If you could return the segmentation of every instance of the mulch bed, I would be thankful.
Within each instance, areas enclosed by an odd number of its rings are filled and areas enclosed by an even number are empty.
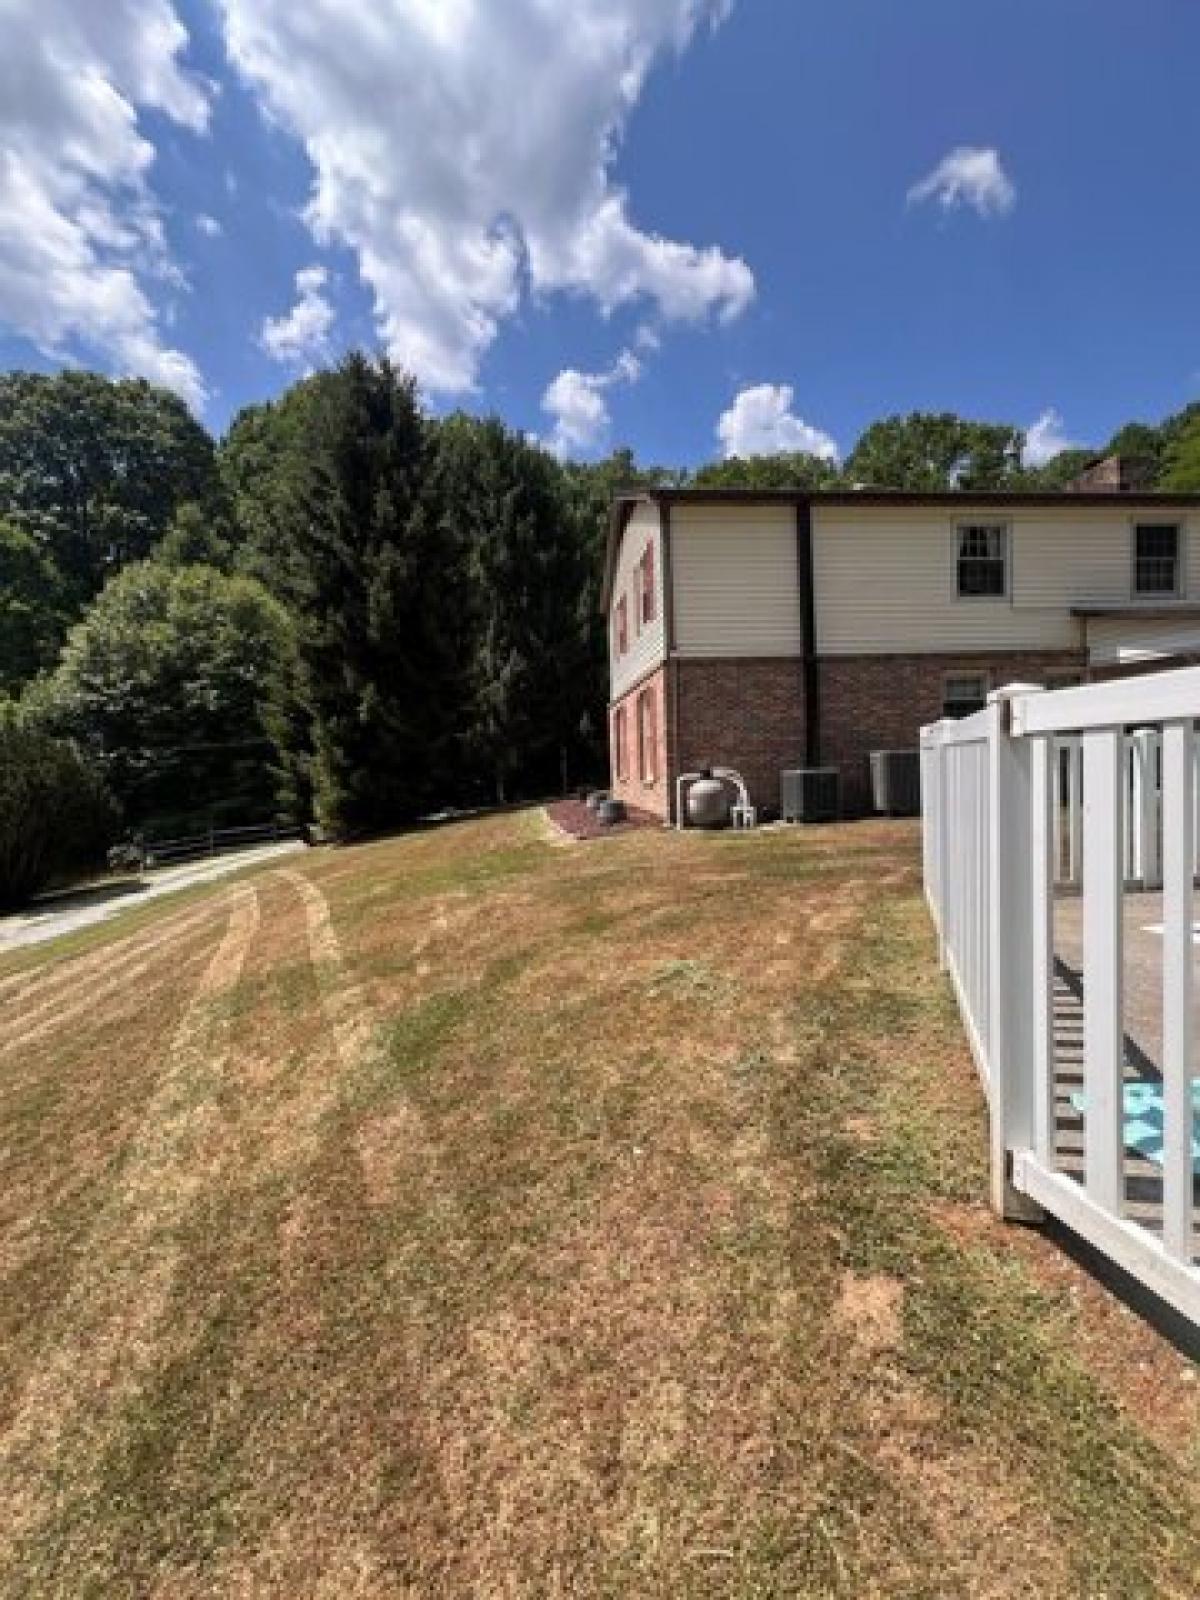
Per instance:
[[[659,817],[635,808],[627,808],[626,820],[613,824],[603,825],[594,813],[581,801],[567,799],[547,804],[545,810],[552,823],[569,836],[581,840],[588,840],[609,837],[620,833],[650,828],[662,829],[663,824]]]

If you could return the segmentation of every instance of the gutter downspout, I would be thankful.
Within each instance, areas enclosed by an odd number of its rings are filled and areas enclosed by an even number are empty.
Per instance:
[[[821,754],[821,715],[819,666],[816,643],[815,597],[811,499],[805,496],[796,502],[797,561],[802,640],[802,677],[805,714],[805,762],[808,767],[819,767]]]
[[[659,500],[662,557],[661,562],[663,590],[664,651],[666,671],[665,690],[668,700],[669,747],[667,753],[667,777],[668,821],[676,825],[679,819],[675,813],[675,771],[679,762],[679,697],[678,666],[675,656],[675,626],[670,502]]]

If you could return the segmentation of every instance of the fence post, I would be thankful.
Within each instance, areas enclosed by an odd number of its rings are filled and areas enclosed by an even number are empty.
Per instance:
[[[943,721],[933,727],[936,780],[936,806],[938,825],[936,844],[939,911],[937,928],[938,936],[938,959],[941,970],[946,971],[949,965],[947,924],[950,878],[948,859],[950,850],[949,821],[951,814],[948,795],[949,779],[949,763],[947,759]]]
[[[1156,729],[1139,729],[1132,734],[1130,741],[1133,769],[1131,815],[1129,824],[1131,837],[1131,868],[1129,876],[1139,881],[1145,889],[1159,888],[1162,882],[1159,835],[1159,735]]]
[[[1045,979],[1036,954],[1044,942],[1034,938],[1035,898],[1035,844],[1032,740],[1010,734],[1012,698],[1040,692],[1040,686],[1015,684],[990,694],[988,842],[989,906],[988,1038],[991,1091],[991,1196],[994,1209],[1007,1220],[1043,1221],[1043,1210],[1013,1188],[1011,1181],[1011,1151],[1033,1148],[1035,1141],[1036,985]]]

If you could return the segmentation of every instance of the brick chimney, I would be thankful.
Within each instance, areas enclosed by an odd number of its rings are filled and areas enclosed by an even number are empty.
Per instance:
[[[1094,493],[1131,492],[1151,487],[1155,472],[1155,464],[1152,459],[1113,454],[1093,461],[1065,486],[1069,492]]]

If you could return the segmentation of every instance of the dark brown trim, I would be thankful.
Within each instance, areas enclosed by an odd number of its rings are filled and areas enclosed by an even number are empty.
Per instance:
[[[814,569],[811,501],[804,499],[796,502],[797,572],[801,618],[803,694],[805,717],[805,743],[806,765],[813,768],[820,765],[821,726],[820,707],[820,681],[816,634]]]
[[[640,501],[652,500],[662,504],[765,504],[788,505],[808,501],[815,506],[845,507],[864,505],[875,507],[927,505],[940,508],[969,508],[973,506],[1006,506],[1071,510],[1081,507],[1144,507],[1158,509],[1200,507],[1200,493],[1174,493],[1130,490],[1094,491],[986,491],[818,490],[783,489],[775,490],[696,488],[659,488],[617,493],[614,503],[631,506]]]
[[[1147,620],[1192,619],[1200,616],[1200,602],[1176,601],[1161,604],[1128,602],[1082,604],[1071,607],[1071,615],[1078,618],[1105,618],[1130,621]]]
[[[675,618],[673,576],[673,559],[671,517],[671,508],[669,503],[660,504],[661,566],[663,599],[664,652],[668,658],[673,654],[675,646]]]
[[[666,767],[667,806],[666,813],[668,822],[677,824],[676,805],[677,779],[679,775],[680,685],[679,662],[677,657],[672,656],[667,659],[664,683],[667,702],[665,710],[668,721],[668,735],[666,741]]]

